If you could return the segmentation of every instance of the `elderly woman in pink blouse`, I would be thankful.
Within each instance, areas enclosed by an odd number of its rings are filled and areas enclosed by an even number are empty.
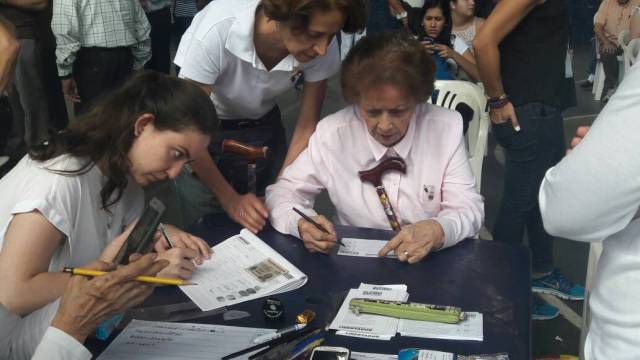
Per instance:
[[[420,43],[401,34],[383,34],[364,38],[352,49],[343,65],[341,82],[345,99],[350,105],[320,122],[307,147],[293,163],[284,170],[278,181],[267,189],[266,202],[273,227],[280,232],[293,235],[301,239],[309,251],[327,253],[336,243],[336,235],[331,221],[313,211],[314,197],[326,188],[337,212],[336,219],[339,224],[384,229],[391,229],[389,218],[373,185],[360,179],[358,172],[373,168],[389,157],[400,157],[406,165],[406,172],[389,171],[382,174],[381,181],[402,230],[380,250],[379,257],[394,251],[400,261],[414,263],[424,258],[428,253],[454,245],[465,238],[476,236],[484,218],[483,199],[476,189],[463,137],[462,120],[458,113],[425,103],[433,90],[435,65]],[[323,232],[291,210],[293,206],[300,209],[329,231]]]

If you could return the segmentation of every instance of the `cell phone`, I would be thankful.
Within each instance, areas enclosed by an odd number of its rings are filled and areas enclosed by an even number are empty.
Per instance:
[[[343,347],[319,346],[313,350],[310,360],[348,360],[350,355],[349,349]]]
[[[120,249],[116,257],[115,262],[119,264],[127,264],[130,256],[134,253],[144,254],[150,252],[153,246],[153,241],[155,232],[160,222],[161,217],[166,209],[166,206],[158,199],[153,197],[146,206],[141,217],[128,237]]]

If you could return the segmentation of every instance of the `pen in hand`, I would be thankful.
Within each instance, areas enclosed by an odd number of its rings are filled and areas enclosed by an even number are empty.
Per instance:
[[[166,231],[166,229],[163,223],[159,223],[159,226],[158,224],[161,233],[164,238],[169,246],[170,250],[171,249],[175,247],[171,240],[170,239]],[[194,259],[191,259],[192,263],[197,266],[197,264]]]
[[[293,212],[294,211],[302,217],[305,221],[309,222],[313,225],[318,229],[325,233],[330,234],[332,234],[324,227],[295,207],[292,207]],[[336,238],[337,242],[340,246],[346,247],[342,241],[340,239]]]

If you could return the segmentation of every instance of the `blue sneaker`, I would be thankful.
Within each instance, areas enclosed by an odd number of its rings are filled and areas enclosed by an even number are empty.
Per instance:
[[[563,299],[574,300],[584,300],[584,287],[580,285],[574,284],[555,269],[550,274],[539,279],[534,279],[532,282],[532,291],[535,293],[548,293]]]
[[[532,320],[548,320],[556,318],[560,313],[559,309],[552,305],[544,301],[538,297],[534,295],[532,303]]]

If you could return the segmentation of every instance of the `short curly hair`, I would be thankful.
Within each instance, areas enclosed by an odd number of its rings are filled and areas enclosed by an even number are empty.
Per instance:
[[[393,85],[417,103],[426,102],[433,92],[434,84],[435,63],[433,59],[425,50],[420,42],[401,32],[389,32],[364,37],[352,48],[343,63],[341,77],[341,85],[344,98],[347,103],[352,104],[359,102],[365,90],[385,85]]]
[[[351,33],[362,32],[365,28],[368,14],[367,9],[368,1],[364,0],[261,0],[261,6],[266,16],[270,19],[288,24],[289,28],[294,32],[304,32],[308,27],[312,14],[316,11],[325,12],[335,10],[340,10],[345,16],[345,22],[342,30],[347,33]]]

